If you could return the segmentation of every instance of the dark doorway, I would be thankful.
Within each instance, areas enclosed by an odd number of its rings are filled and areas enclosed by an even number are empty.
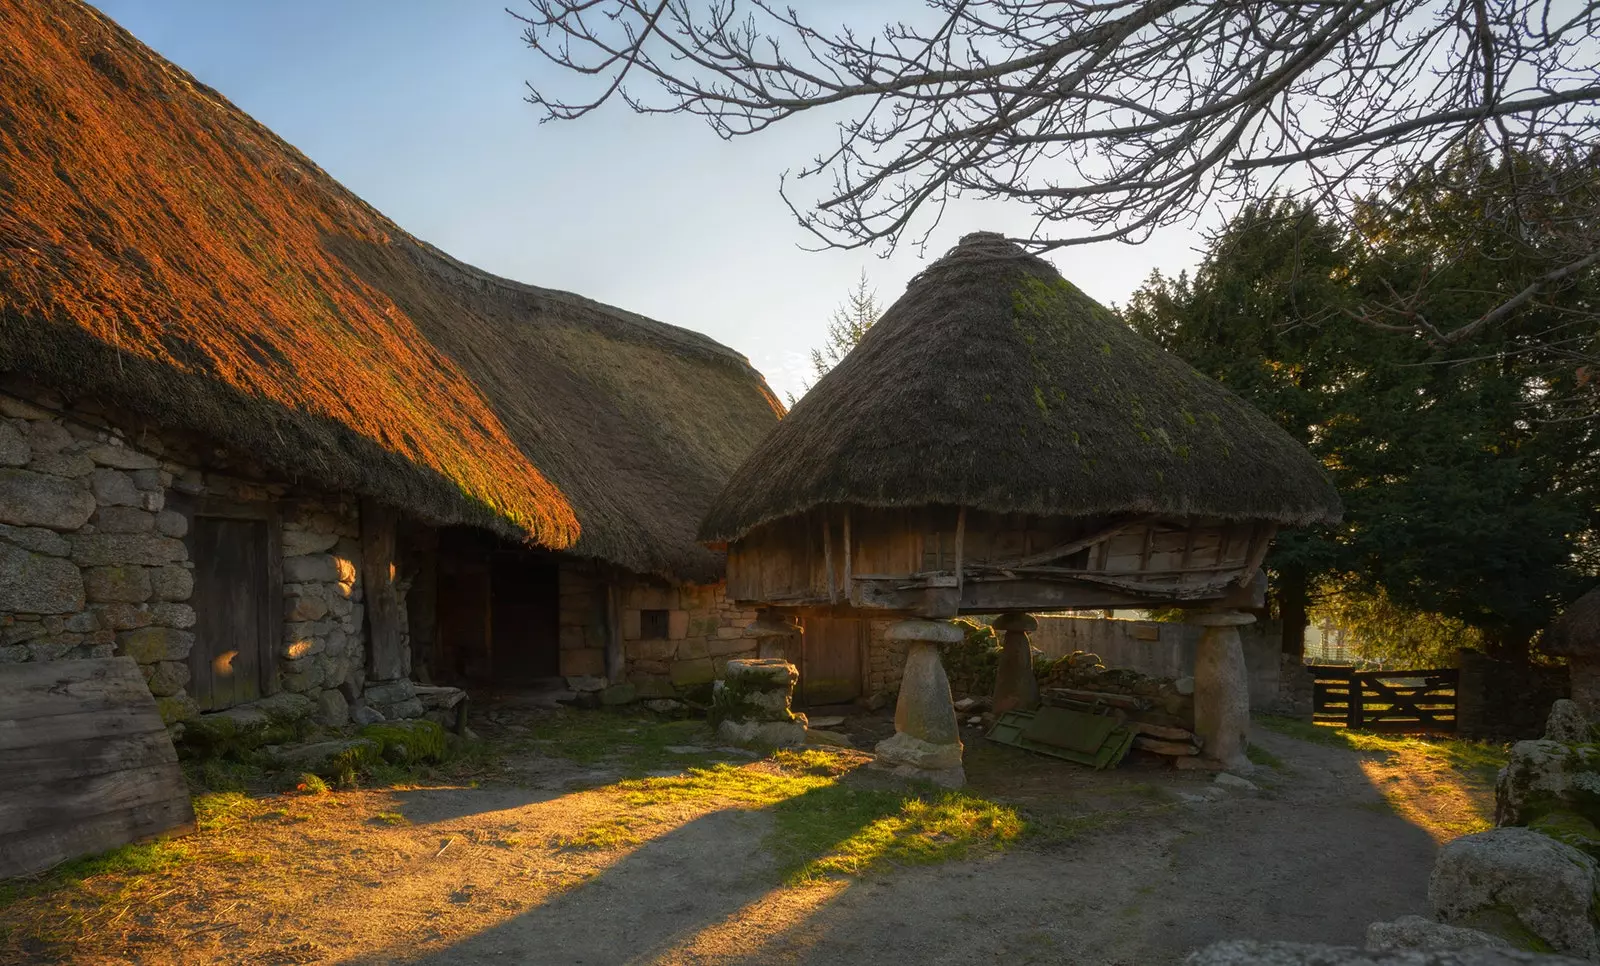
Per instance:
[[[493,557],[491,586],[492,665],[495,680],[511,684],[525,684],[559,675],[559,569],[556,564],[539,560],[524,553],[501,553]]]
[[[465,528],[449,528],[439,533],[434,602],[433,655],[428,661],[430,674],[436,681],[480,685],[524,686],[559,675],[559,566],[553,555],[513,548],[482,531]],[[413,609],[413,622],[420,615]]]
[[[273,566],[277,545],[276,519],[270,508],[239,505],[221,509],[225,515],[212,515],[202,506],[192,518],[187,543],[194,570],[193,606],[195,613],[194,641],[188,660],[191,678],[188,690],[202,711],[220,710],[261,698],[272,690],[273,654],[282,614],[281,571]]]

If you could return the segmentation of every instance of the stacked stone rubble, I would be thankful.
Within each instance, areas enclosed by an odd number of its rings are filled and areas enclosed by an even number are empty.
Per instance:
[[[806,735],[806,718],[792,711],[791,702],[799,672],[793,665],[780,659],[764,658],[730,659],[726,664],[723,678],[715,682],[712,695],[711,716],[717,726],[719,736],[732,743],[769,747],[797,747],[805,743]]]

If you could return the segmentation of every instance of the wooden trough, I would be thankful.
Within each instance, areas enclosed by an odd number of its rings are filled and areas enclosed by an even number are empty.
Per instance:
[[[129,657],[0,665],[0,879],[37,872],[78,857],[94,854],[155,835],[191,830],[195,816],[173,744],[137,664]]]

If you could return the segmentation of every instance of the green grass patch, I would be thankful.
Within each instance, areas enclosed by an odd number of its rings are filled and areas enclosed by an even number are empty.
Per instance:
[[[542,753],[564,758],[583,765],[615,764],[634,777],[650,771],[690,763],[701,759],[700,755],[669,752],[668,747],[690,746],[710,748],[718,740],[705,722],[697,720],[668,721],[629,712],[599,710],[555,712],[533,722],[531,735],[523,741]]]
[[[370,821],[376,824],[392,827],[410,825],[410,821],[402,814],[398,812],[387,811],[374,813]]]
[[[925,864],[959,858],[980,847],[1005,847],[1019,840],[1028,824],[1013,808],[967,794],[924,787],[868,787],[849,778],[857,763],[825,750],[779,751],[767,767],[720,764],[690,768],[683,775],[620,782],[617,786],[629,807],[638,810],[664,805],[697,805],[708,809],[730,805],[771,809],[776,823],[766,844],[776,857],[781,875],[790,885],[839,876],[856,876],[883,865]]]
[[[158,841],[147,843],[131,844],[97,855],[66,862],[42,873],[0,883],[0,911],[29,897],[80,885],[84,880],[103,875],[122,876],[124,888],[141,878],[165,872],[187,860],[190,854],[182,842],[174,841]]]
[[[1265,715],[1254,720],[1264,728],[1291,737],[1324,745],[1349,748],[1356,751],[1394,753],[1402,750],[1419,752],[1432,757],[1442,758],[1459,771],[1468,772],[1496,771],[1505,764],[1508,754],[1506,745],[1431,735],[1390,734],[1319,725],[1299,719]]]
[[[591,826],[571,835],[556,835],[549,838],[550,847],[564,851],[613,851],[639,844],[641,839],[636,829],[636,822],[633,818],[623,817],[609,819]]]
[[[1275,754],[1264,748],[1257,745],[1252,745],[1247,748],[1247,756],[1252,763],[1283,772],[1287,767],[1285,762]]]
[[[230,791],[198,795],[193,798],[197,829],[203,832],[214,832],[223,831],[252,820],[266,810],[266,804],[241,792]]]

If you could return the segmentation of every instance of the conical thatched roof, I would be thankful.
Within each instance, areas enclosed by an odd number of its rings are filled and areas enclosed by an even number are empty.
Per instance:
[[[973,234],[916,278],[852,352],[816,384],[738,470],[711,509],[700,535],[709,542],[735,539],[762,523],[831,503],[887,507],[961,504],[981,510],[1067,516],[1138,513],[1262,520],[1291,525],[1338,519],[1341,503],[1316,460],[1277,425],[1226,389],[1142,338],[1067,281],[1048,263],[993,234]]]
[[[782,408],[743,357],[703,336],[564,293],[513,283],[476,271],[413,239],[243,112],[77,0],[0,0],[0,374],[17,373],[71,396],[95,396],[151,422],[198,433],[297,481],[374,497],[435,522],[462,522],[643,571],[705,581],[719,577],[722,561],[693,540],[703,512],[732,471],[774,424]]]
[[[1540,645],[1541,650],[1549,655],[1572,657],[1591,657],[1600,656],[1600,587],[1596,587],[1567,607],[1560,618],[1545,630]]]

